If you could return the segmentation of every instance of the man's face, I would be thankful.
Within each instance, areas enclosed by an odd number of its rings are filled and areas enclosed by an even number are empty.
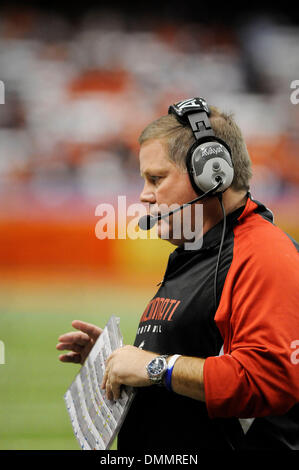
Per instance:
[[[140,171],[145,183],[142,191],[140,197],[141,202],[150,204],[149,211],[151,215],[156,215],[160,212],[163,214],[174,208],[169,206],[176,204],[177,206],[190,201],[198,196],[191,185],[187,171],[182,170],[167,158],[167,153],[166,146],[158,139],[145,142],[141,147],[139,156],[140,162]],[[167,239],[172,243],[176,245],[182,244],[185,240],[183,236],[177,238],[177,231],[174,232],[174,225],[178,227],[177,223],[181,226],[182,218],[182,211],[179,211],[169,218],[159,220],[157,229],[159,237]]]

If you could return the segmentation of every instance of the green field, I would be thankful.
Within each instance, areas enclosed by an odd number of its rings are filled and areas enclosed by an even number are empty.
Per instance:
[[[139,318],[149,298],[155,292],[151,289],[130,289],[122,288],[118,285],[104,284],[99,281],[85,284],[70,281],[63,283],[22,283],[19,278],[18,283],[6,282],[1,286],[0,338],[5,344],[5,364],[0,366],[0,449],[28,450],[53,449],[80,449],[73,434],[63,398],[64,393],[79,370],[79,365],[61,363],[58,359],[60,353],[55,348],[59,334],[72,330],[71,323],[72,319],[81,319],[103,327],[112,313],[121,318],[121,328],[126,345],[133,342]]]

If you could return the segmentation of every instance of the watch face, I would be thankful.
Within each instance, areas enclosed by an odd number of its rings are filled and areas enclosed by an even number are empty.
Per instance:
[[[149,363],[148,367],[148,371],[150,374],[155,376],[160,374],[163,371],[165,362],[162,358],[159,357],[154,359]]]

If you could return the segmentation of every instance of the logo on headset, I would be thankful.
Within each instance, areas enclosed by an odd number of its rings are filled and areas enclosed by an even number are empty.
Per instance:
[[[209,109],[205,100],[202,98],[194,97],[196,98],[189,99],[179,102],[174,105],[177,109],[179,112],[183,113],[185,110],[197,108],[202,109],[202,108],[208,113],[209,113]]]
[[[218,155],[218,154],[223,152],[222,148],[219,146],[215,147],[207,147],[202,150],[202,156]]]

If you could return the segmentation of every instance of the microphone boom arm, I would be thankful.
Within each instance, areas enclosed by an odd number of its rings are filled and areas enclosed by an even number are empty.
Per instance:
[[[203,194],[192,200],[169,212],[163,215],[159,214],[156,216],[152,216],[149,214],[140,218],[138,224],[140,229],[144,230],[148,230],[152,228],[158,220],[168,217],[176,212],[177,212],[183,209],[187,206],[192,204],[210,195],[220,187],[223,182],[220,176],[216,176],[218,180],[217,183],[214,187]]]
[[[202,195],[182,205],[178,208],[177,208],[172,211],[168,212],[168,213],[163,215],[159,214],[155,217],[154,217],[157,221],[164,218],[169,216],[181,210],[182,210],[189,205],[193,204],[193,203],[197,202],[203,198],[210,195],[211,194],[219,188],[222,183],[222,181],[221,179],[213,188],[206,192]]]

